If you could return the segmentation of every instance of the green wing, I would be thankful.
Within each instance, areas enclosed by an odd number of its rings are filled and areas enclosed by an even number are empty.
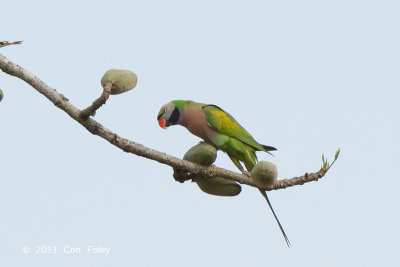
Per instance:
[[[205,115],[208,125],[220,133],[239,140],[256,149],[256,150],[267,151],[264,147],[256,141],[254,139],[232,116],[217,106],[213,105],[205,105],[202,109]]]

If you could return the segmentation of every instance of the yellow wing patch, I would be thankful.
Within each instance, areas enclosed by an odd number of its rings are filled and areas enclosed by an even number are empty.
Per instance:
[[[206,117],[207,122],[209,126],[216,130],[220,133],[227,136],[235,138],[258,150],[265,150],[258,142],[256,142],[253,138],[231,115],[220,108],[216,106],[212,105],[207,105],[203,107],[203,111]]]
[[[229,132],[234,131],[238,129],[238,127],[242,128],[241,127],[237,122],[232,120],[227,114],[227,113],[222,110],[218,109],[214,109],[209,111],[212,118],[213,123],[212,127],[214,127],[218,129],[223,129],[223,131]]]

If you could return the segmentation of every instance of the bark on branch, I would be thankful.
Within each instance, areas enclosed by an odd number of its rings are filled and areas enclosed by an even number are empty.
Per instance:
[[[213,166],[207,167],[177,158],[161,152],[152,149],[124,138],[111,131],[89,116],[107,100],[108,96],[107,92],[103,93],[97,103],[96,101],[89,107],[82,112],[82,111],[70,103],[68,99],[54,89],[49,86],[27,70],[12,62],[0,53],[0,67],[3,72],[16,77],[26,82],[52,102],[57,107],[64,111],[71,117],[93,134],[99,136],[124,151],[162,163],[181,170],[196,174],[203,177],[213,177],[218,176],[244,184],[251,186],[256,187],[251,177]],[[324,176],[329,168],[324,165],[321,169],[314,173],[307,174],[289,179],[279,180],[273,187],[266,189],[267,191],[281,189],[297,185],[301,185],[308,182],[316,181]]]

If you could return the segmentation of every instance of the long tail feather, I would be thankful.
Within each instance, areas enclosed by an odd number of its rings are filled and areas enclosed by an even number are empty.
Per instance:
[[[291,246],[290,242],[286,234],[277,217],[273,209],[271,204],[265,191],[261,189],[259,189],[259,190],[263,196],[266,200],[278,224],[283,236],[284,237],[286,242],[289,248]]]

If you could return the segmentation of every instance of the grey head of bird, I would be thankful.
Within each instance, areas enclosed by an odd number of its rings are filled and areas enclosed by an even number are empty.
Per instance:
[[[158,114],[157,119],[159,124],[161,128],[165,129],[170,126],[178,124],[180,116],[180,111],[178,107],[172,102],[168,102],[168,103],[162,106]]]

